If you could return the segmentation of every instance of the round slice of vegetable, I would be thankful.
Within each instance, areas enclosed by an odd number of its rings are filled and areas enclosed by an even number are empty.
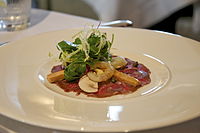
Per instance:
[[[82,91],[83,90],[84,92],[91,93],[99,91],[98,90],[98,82],[97,82],[90,80],[88,76],[86,75],[85,75],[80,79],[78,84]]]

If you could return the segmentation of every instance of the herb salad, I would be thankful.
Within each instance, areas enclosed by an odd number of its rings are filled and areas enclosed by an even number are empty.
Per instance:
[[[84,74],[86,70],[86,66],[89,65],[95,64],[95,62],[102,61],[110,61],[112,57],[110,53],[110,49],[112,45],[114,39],[114,35],[112,35],[112,39],[110,42],[107,38],[107,37],[106,33],[102,33],[97,29],[92,29],[88,30],[84,30],[80,32],[74,36],[75,40],[74,42],[62,41],[58,43],[57,47],[60,52],[60,54],[59,58],[65,68],[64,75],[65,73],[65,79],[69,81],[74,81],[72,80],[78,79]]]

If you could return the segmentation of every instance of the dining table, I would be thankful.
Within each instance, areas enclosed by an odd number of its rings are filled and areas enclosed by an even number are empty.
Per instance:
[[[1,45],[6,45],[17,40],[31,36],[57,30],[60,30],[72,28],[81,28],[85,26],[86,25],[93,25],[98,26],[99,22],[98,20],[94,20],[92,19],[74,15],[63,13],[32,8],[31,11],[30,23],[29,27],[23,30],[10,32],[11,31],[1,31],[0,34],[0,47],[1,49]],[[25,123],[8,117],[1,114],[1,111],[0,114],[0,133],[70,133],[74,131],[65,131],[56,129],[52,129],[38,126]],[[131,133],[186,133],[200,133],[200,117],[199,117],[180,123],[174,124],[169,126],[161,127],[154,129],[142,130],[138,131],[134,131]]]

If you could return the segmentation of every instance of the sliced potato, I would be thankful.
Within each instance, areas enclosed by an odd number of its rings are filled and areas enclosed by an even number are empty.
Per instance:
[[[124,73],[120,72],[116,70],[115,71],[113,76],[120,81],[127,83],[135,87],[139,85],[140,85],[140,84],[139,80]]]
[[[55,72],[48,75],[47,76],[47,80],[51,83],[62,80],[63,78],[64,80],[64,70],[60,70],[62,71]]]

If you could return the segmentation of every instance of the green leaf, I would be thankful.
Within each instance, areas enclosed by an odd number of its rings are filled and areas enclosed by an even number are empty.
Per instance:
[[[72,63],[68,65],[65,69],[64,74],[66,80],[68,81],[72,81],[78,79],[85,73],[86,69],[86,63],[84,62],[72,62]]]
[[[98,55],[96,54],[99,50],[96,46],[92,45],[91,44],[90,49],[89,56],[92,58],[97,59],[98,57]]]
[[[76,38],[74,42],[72,43],[77,44],[81,44],[82,43],[80,39],[81,38]]]
[[[63,51],[72,52],[76,50],[77,50],[77,45],[67,41],[62,41],[58,43],[59,48]]]
[[[73,61],[71,62],[76,61],[84,61],[85,59],[85,53],[83,51],[79,51],[79,52],[70,57],[70,59]]]
[[[96,45],[100,43],[100,37],[94,34],[91,34],[89,38],[87,39],[88,43],[92,46],[92,45]]]

